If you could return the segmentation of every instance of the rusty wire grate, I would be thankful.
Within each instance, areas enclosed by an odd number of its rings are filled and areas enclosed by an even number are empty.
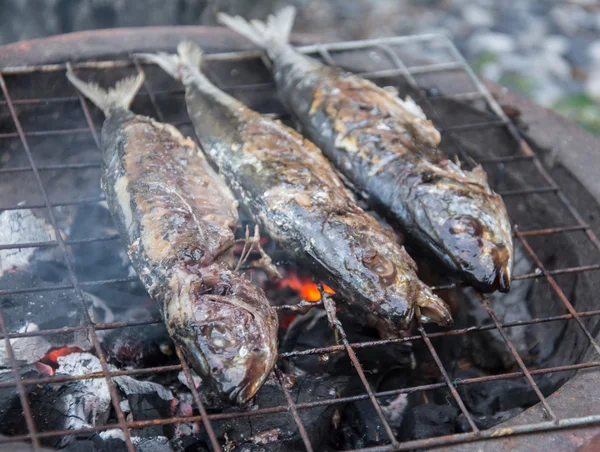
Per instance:
[[[429,105],[434,112],[432,119],[450,141],[460,147],[453,133],[492,127],[504,127],[513,139],[518,150],[517,155],[499,156],[486,159],[485,163],[531,162],[545,182],[543,186],[500,192],[504,196],[525,196],[536,193],[554,193],[570,214],[574,223],[566,226],[526,230],[514,229],[514,235],[539,271],[514,276],[514,280],[544,278],[568,313],[563,315],[536,318],[526,321],[501,323],[486,300],[481,301],[493,324],[431,333],[418,324],[417,335],[395,339],[350,343],[343,327],[326,300],[312,305],[325,307],[331,315],[341,344],[279,354],[281,359],[305,355],[344,352],[349,356],[364,386],[365,394],[299,403],[293,401],[281,370],[276,367],[275,374],[287,401],[286,405],[241,412],[208,414],[196,389],[191,390],[200,415],[128,422],[119,404],[119,398],[112,378],[118,376],[151,374],[183,370],[191,388],[195,388],[189,368],[177,350],[180,364],[175,365],[116,371],[110,371],[97,338],[100,331],[161,322],[157,319],[129,322],[94,323],[88,312],[81,288],[122,282],[135,281],[135,277],[80,282],[74,270],[70,245],[119,239],[116,235],[83,239],[62,239],[53,208],[59,206],[99,202],[103,197],[51,203],[40,172],[51,170],[77,170],[99,166],[99,163],[71,163],[48,165],[37,165],[27,139],[36,136],[90,134],[99,148],[99,137],[88,105],[81,95],[69,97],[52,97],[41,99],[12,99],[4,77],[41,72],[65,72],[65,64],[7,68],[0,70],[0,85],[4,98],[0,103],[9,109],[16,132],[0,133],[0,139],[19,139],[30,165],[0,169],[0,174],[32,172],[44,202],[36,204],[2,206],[0,210],[43,208],[47,210],[56,239],[44,242],[0,244],[0,250],[40,247],[58,247],[63,255],[71,283],[44,287],[14,288],[0,288],[0,295],[23,293],[42,293],[73,288],[83,315],[83,325],[31,332],[9,333],[4,314],[0,307],[0,332],[11,363],[14,380],[0,383],[0,387],[16,386],[27,423],[29,434],[0,439],[0,444],[24,440],[30,440],[35,451],[40,445],[40,438],[53,437],[121,428],[128,450],[134,451],[130,430],[151,426],[182,423],[202,423],[215,450],[222,450],[210,423],[220,420],[288,412],[293,418],[307,450],[314,450],[298,412],[312,407],[370,399],[388,436],[389,444],[368,450],[405,450],[481,440],[488,438],[600,424],[600,415],[575,418],[558,418],[535,382],[532,376],[600,367],[600,347],[581,319],[600,315],[600,310],[577,312],[554,278],[560,275],[600,270],[600,263],[551,270],[546,268],[527,240],[531,237],[579,231],[585,233],[590,246],[600,251],[600,241],[542,164],[490,93],[468,66],[451,41],[439,34],[308,46],[301,48],[302,52],[319,55],[325,62],[335,63],[332,53],[379,49],[394,66],[361,74],[370,78],[400,76],[423,95],[417,102]],[[36,428],[24,386],[56,383],[90,378],[104,378],[107,382],[118,423],[75,430],[41,432]],[[400,394],[407,394],[440,388],[447,388],[466,419],[471,432],[402,442],[395,438],[378,402],[378,398]],[[23,379],[9,339],[49,335],[75,331],[87,331],[101,364],[102,371],[81,376],[52,376],[44,378]],[[518,378],[525,378],[543,406],[548,419],[538,423],[514,426],[510,429],[495,428],[479,430],[457,390],[458,386]],[[354,352],[359,349],[409,341],[423,341],[443,378],[441,382],[374,393]],[[529,370],[506,334],[507,328],[568,320],[575,320],[597,353],[595,361]],[[452,381],[439,357],[431,339],[497,329],[518,364],[519,371]],[[15,106],[79,101],[87,127],[39,131],[24,131]],[[431,103],[436,97],[463,101],[483,100],[493,115],[480,122],[445,126]],[[433,97],[419,86],[416,75],[442,73],[448,71],[462,71],[476,87],[474,91]],[[451,61],[408,67],[392,47],[433,41],[451,55]],[[144,66],[130,60],[99,61],[74,64],[74,69],[113,70],[126,67],[144,73]],[[208,54],[205,61],[241,62],[261,59],[261,53],[254,51]],[[165,120],[156,96],[182,95],[182,91],[155,91],[146,78],[145,91],[138,96],[148,96],[158,120]],[[231,90],[274,89],[273,82],[226,86]],[[277,306],[277,310],[296,311],[299,306]],[[434,288],[438,290],[454,287],[447,285]]]

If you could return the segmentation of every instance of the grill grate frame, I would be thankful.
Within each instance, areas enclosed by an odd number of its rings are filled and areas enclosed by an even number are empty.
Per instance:
[[[559,275],[600,270],[600,263],[552,270],[546,269],[526,238],[578,231],[585,233],[590,244],[600,252],[600,241],[592,229],[584,220],[482,82],[477,77],[451,41],[443,35],[423,35],[315,45],[298,48],[303,53],[320,55],[326,62],[335,63],[331,52],[358,51],[375,48],[384,52],[393,64],[393,68],[360,73],[369,78],[400,76],[423,95],[415,101],[427,104],[434,113],[432,120],[457,149],[462,149],[454,133],[491,127],[505,128],[518,147],[521,154],[480,159],[478,163],[506,163],[530,161],[545,182],[544,186],[499,192],[504,196],[524,196],[540,193],[554,193],[572,216],[574,224],[568,226],[521,230],[515,226],[513,234],[540,271],[515,276],[514,280],[543,278],[563,304],[568,314],[501,324],[488,302],[481,300],[493,323],[488,325],[431,333],[418,324],[418,335],[395,339],[350,343],[334,310],[328,309],[328,300],[312,304],[327,308],[342,344],[280,354],[279,358],[338,352],[347,353],[364,385],[365,394],[348,397],[340,397],[304,403],[294,403],[281,370],[277,366],[274,372],[287,401],[287,405],[242,412],[207,414],[197,390],[193,389],[192,396],[201,415],[128,422],[119,405],[119,399],[112,378],[123,375],[138,375],[183,370],[191,387],[195,389],[189,368],[176,349],[181,364],[110,372],[98,341],[98,331],[162,322],[158,319],[129,322],[94,323],[88,314],[82,287],[136,281],[138,277],[131,277],[92,281],[79,281],[73,267],[69,245],[119,239],[117,235],[73,240],[63,239],[59,232],[53,208],[59,206],[100,202],[103,197],[51,203],[39,172],[54,170],[74,170],[99,167],[99,163],[80,163],[37,165],[28,143],[28,137],[57,135],[90,134],[99,148],[99,137],[87,102],[82,96],[21,99],[12,99],[4,77],[43,72],[65,72],[65,64],[54,64],[5,68],[0,70],[1,106],[8,107],[16,132],[0,133],[0,143],[5,139],[19,139],[31,165],[11,168],[0,168],[0,174],[32,172],[42,195],[43,203],[35,204],[0,206],[0,211],[39,208],[46,209],[57,239],[47,242],[0,244],[0,250],[39,247],[59,247],[67,268],[71,283],[44,287],[18,288],[0,288],[0,295],[73,289],[83,316],[83,324],[59,329],[9,334],[3,312],[0,306],[0,335],[4,342],[11,363],[14,380],[0,383],[0,387],[16,386],[22,404],[29,434],[0,439],[0,444],[29,440],[34,450],[40,448],[40,438],[53,437],[121,428],[129,451],[135,450],[130,433],[131,429],[160,425],[194,422],[205,426],[214,450],[222,450],[210,423],[217,420],[288,412],[293,417],[307,450],[313,450],[298,411],[312,407],[368,399],[374,404],[390,444],[362,450],[406,450],[482,440],[488,438],[595,425],[600,424],[600,415],[581,417],[558,418],[531,376],[600,367],[600,347],[581,319],[600,315],[600,310],[577,312],[554,278]],[[118,423],[77,430],[37,432],[24,387],[29,385],[48,384],[88,378],[103,378],[107,382]],[[402,442],[395,438],[376,399],[386,396],[411,393],[439,388],[447,388],[470,424],[471,432]],[[10,339],[75,331],[88,331],[102,367],[102,372],[80,376],[54,376],[38,379],[22,379],[18,363],[14,358]],[[493,427],[484,431],[477,428],[456,388],[465,385],[525,377],[545,409],[548,420],[504,429]],[[382,392],[373,392],[355,353],[356,349],[420,340],[425,343],[445,381]],[[562,322],[574,319],[597,354],[595,361],[530,370],[523,362],[505,332],[506,328],[550,322]],[[520,371],[451,381],[430,339],[496,329],[519,365]],[[87,127],[58,130],[24,131],[15,106],[70,102],[79,101]],[[445,126],[435,108],[434,99],[482,100],[495,117],[476,123]],[[449,71],[460,71],[468,76],[477,90],[459,94],[430,96],[415,80],[416,75],[443,73]],[[408,67],[390,46],[433,42],[439,44],[449,52],[453,61]],[[132,67],[144,73],[144,66],[130,60],[73,63],[73,69],[111,70]],[[205,61],[241,62],[262,57],[259,51],[241,51],[205,55]],[[183,95],[183,90],[154,90],[146,78],[145,91],[137,96],[148,96],[158,120],[165,119],[155,96]],[[271,82],[221,87],[227,90],[247,90],[275,88]],[[278,310],[295,311],[296,306],[278,306]],[[189,125],[190,121],[172,122],[175,126]],[[451,285],[433,287],[438,290],[456,287]]]

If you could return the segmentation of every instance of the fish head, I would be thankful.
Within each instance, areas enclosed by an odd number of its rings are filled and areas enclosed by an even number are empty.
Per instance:
[[[500,291],[509,292],[511,283],[513,263],[513,247],[511,229],[504,203],[500,196],[489,189],[483,190],[471,190],[449,185],[432,191],[421,197],[419,202],[418,223],[425,237],[421,237],[429,246],[449,267],[464,278],[466,282],[482,292]]]
[[[202,274],[178,272],[174,277],[178,279],[177,289],[167,308],[167,322],[172,338],[180,347],[191,367],[201,376],[209,380],[219,393],[234,404],[244,405],[252,398],[268,376],[274,365],[277,355],[277,336],[278,322],[276,313],[269,305],[262,290],[240,275],[225,269],[201,269]]]
[[[352,232],[353,237],[351,249],[344,260],[344,268],[349,271],[352,287],[351,291],[363,297],[363,307],[368,306],[369,323],[374,324],[380,332],[386,336],[397,333],[398,329],[407,329],[414,316],[424,323],[435,323],[442,326],[450,326],[453,322],[449,307],[416,276],[417,266],[402,246],[398,246],[398,236],[388,229],[381,229],[378,222],[373,218],[366,218],[372,225],[367,223],[357,224],[352,217],[344,219]]]

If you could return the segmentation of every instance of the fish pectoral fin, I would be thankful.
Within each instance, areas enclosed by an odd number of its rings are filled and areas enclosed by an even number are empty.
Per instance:
[[[270,280],[275,280],[283,278],[274,264],[270,256],[265,252],[260,243],[260,235],[258,226],[255,227],[253,236],[250,236],[249,229],[250,228],[246,227],[245,238],[237,241],[244,241],[244,247],[240,256],[240,258],[236,266],[236,270],[239,270],[245,263],[247,268],[259,269],[264,271]],[[249,262],[246,264],[250,255],[253,250],[260,254],[260,258]]]

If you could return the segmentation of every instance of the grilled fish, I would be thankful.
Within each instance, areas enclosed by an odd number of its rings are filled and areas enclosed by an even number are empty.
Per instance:
[[[263,292],[242,275],[232,270],[235,239],[233,232],[238,220],[237,203],[228,188],[210,166],[201,152],[191,139],[185,139],[175,127],[129,111],[130,103],[143,82],[143,76],[124,79],[107,91],[94,84],[81,82],[69,69],[67,77],[79,90],[104,112],[106,118],[102,130],[102,185],[112,214],[129,249],[128,254],[135,269],[153,300],[159,304],[169,333],[196,372],[211,381],[216,389],[234,403],[244,404],[253,396],[269,374],[276,360],[278,319]]]
[[[416,275],[416,265],[392,234],[359,207],[319,148],[280,122],[262,116],[215,87],[200,71],[202,51],[191,42],[182,42],[178,48],[178,55],[140,55],[145,59],[156,63],[185,85],[187,107],[201,144],[209,159],[216,164],[237,198],[266,232],[299,260],[311,266],[317,274],[325,279],[362,318],[370,316],[373,323],[389,334],[410,321],[415,311],[423,321],[448,325],[452,319],[447,307]]]
[[[259,21],[246,22],[242,17],[219,16],[221,22],[266,50],[270,59],[279,94],[286,107],[296,116],[305,131],[337,168],[367,200],[372,208],[380,211],[395,225],[399,226],[412,242],[430,251],[451,272],[483,292],[510,290],[513,261],[513,249],[510,224],[503,200],[489,188],[485,171],[479,165],[469,172],[449,159],[438,148],[440,134],[413,99],[401,100],[393,89],[384,89],[365,79],[325,65],[296,51],[287,42],[293,22],[295,10],[288,6],[264,23]]]

